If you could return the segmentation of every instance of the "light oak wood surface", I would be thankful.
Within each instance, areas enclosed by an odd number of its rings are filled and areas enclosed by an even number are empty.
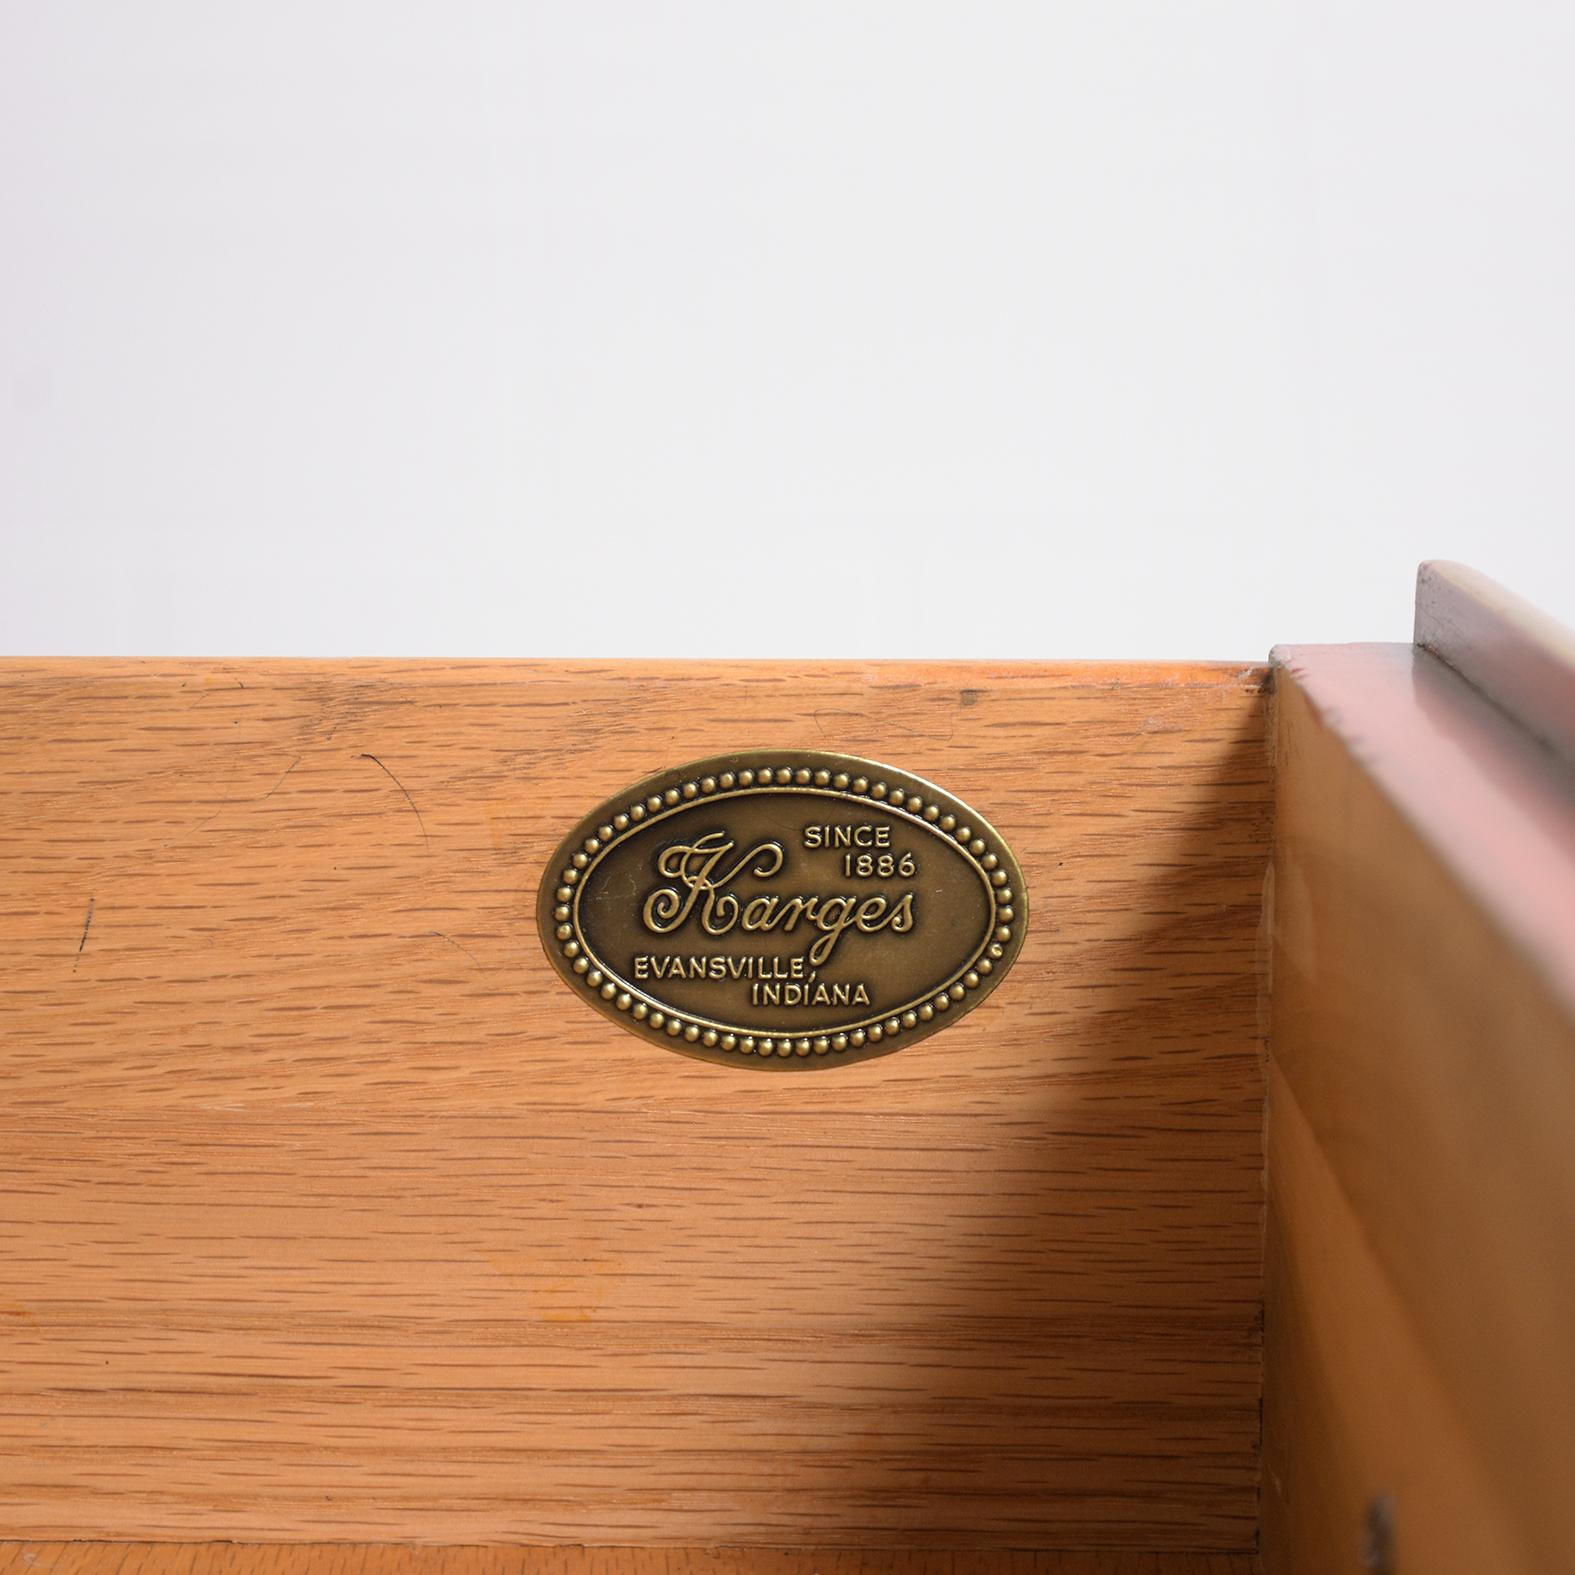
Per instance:
[[[1280,652],[1271,1050],[1264,1533],[1266,1567],[1278,1575],[1355,1569],[1372,1505],[1387,1500],[1397,1571],[1555,1575],[1575,1563],[1575,992],[1575,790],[1558,759],[1425,650],[1337,647]]]
[[[0,1544],[0,1575],[1259,1575],[1258,1559],[1248,1555],[1121,1552],[960,1552],[720,1549],[397,1547],[389,1546],[64,1543]]]
[[[1201,666],[35,662],[0,672],[0,1016],[6,1053],[4,1294],[0,1298],[0,1530],[12,1537],[472,1542],[1252,1549],[1256,1535],[1262,1198],[1261,905],[1271,824],[1262,670]],[[569,993],[543,957],[531,917],[542,861],[579,814],[649,771],[727,748],[831,747],[891,761],[940,783],[991,817],[1025,864],[1034,914],[1022,959],[989,1002],[953,1029],[885,1059],[786,1079],[685,1061],[604,1021]]]

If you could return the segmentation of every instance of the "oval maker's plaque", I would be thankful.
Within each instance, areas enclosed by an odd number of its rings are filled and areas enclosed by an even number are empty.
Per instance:
[[[894,1051],[957,1020],[987,995],[1016,957],[1026,926],[1027,900],[1018,863],[999,833],[961,801],[909,773],[854,757],[817,752],[758,751],[707,758],[648,778],[594,810],[563,841],[545,871],[539,902],[540,929],[548,954],[573,988],[608,1016],[683,1053],[730,1064],[792,1068],[834,1065]]]

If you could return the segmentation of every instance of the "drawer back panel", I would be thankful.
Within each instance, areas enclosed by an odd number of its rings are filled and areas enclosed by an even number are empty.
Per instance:
[[[1271,821],[1262,670],[1203,665],[10,662],[0,675],[0,919],[6,1205],[0,1533],[11,1536],[1250,1549],[1258,1494],[1263,1107],[1260,919]],[[954,1027],[883,1059],[786,1077],[695,1062],[622,1030],[577,1001],[543,956],[533,910],[545,859],[581,814],[650,771],[728,749],[833,748],[896,764],[977,805],[1017,850],[1033,901],[1024,953],[990,1000]]]

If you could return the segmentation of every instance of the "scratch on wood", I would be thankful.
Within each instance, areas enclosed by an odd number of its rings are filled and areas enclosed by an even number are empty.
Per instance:
[[[440,939],[459,950],[470,959],[478,969],[482,968],[480,962],[469,949],[442,931],[433,930],[426,933],[431,937]]]
[[[297,756],[274,785],[263,798],[270,798],[274,794],[298,765],[303,757]]]
[[[219,806],[193,828],[191,834],[203,830],[215,820],[229,804],[235,783],[235,773],[233,769],[226,783],[225,792]]]
[[[417,819],[422,831],[425,846],[430,848],[430,839],[418,807],[406,788],[392,770],[377,757],[369,753],[362,753],[357,758],[368,760],[375,764],[394,782],[406,799]]]
[[[87,940],[93,917],[95,901],[94,897],[90,895],[83,927],[76,956],[73,962],[73,973],[75,973]]]

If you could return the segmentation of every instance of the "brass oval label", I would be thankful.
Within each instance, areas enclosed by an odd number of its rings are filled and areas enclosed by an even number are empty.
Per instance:
[[[1027,899],[1019,864],[998,832],[961,801],[907,772],[850,756],[817,752],[759,752],[714,756],[646,779],[593,811],[563,841],[545,870],[539,902],[540,931],[549,956],[572,986],[606,1015],[683,1053],[727,1064],[789,1068],[843,1064],[899,1049],[959,1019],[990,992],[1018,954],[1026,925]]]

